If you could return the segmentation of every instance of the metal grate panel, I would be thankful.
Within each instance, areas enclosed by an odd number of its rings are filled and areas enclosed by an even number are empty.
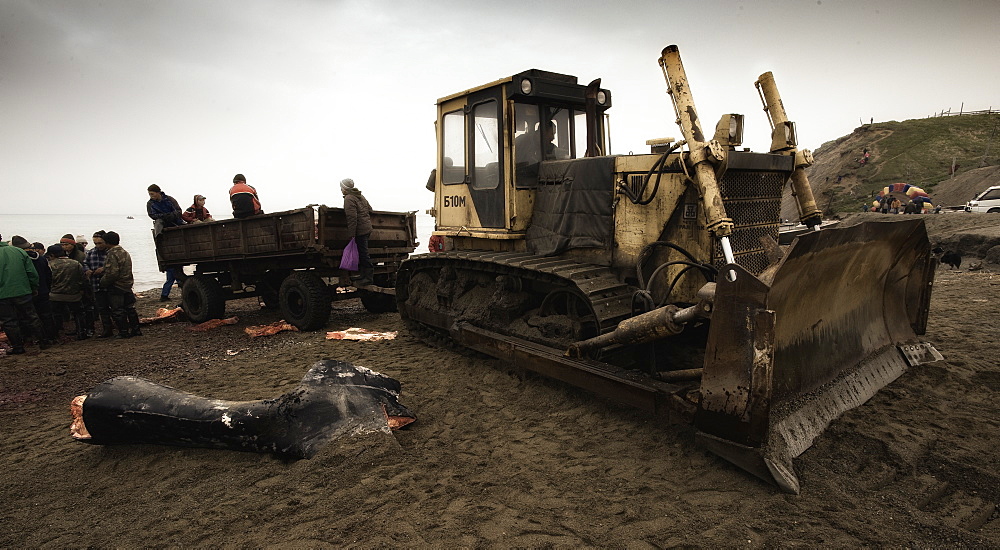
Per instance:
[[[734,229],[730,239],[736,263],[752,273],[758,274],[769,265],[766,252],[760,240],[763,236],[777,240],[780,220],[781,197],[783,188],[788,176],[787,172],[743,172],[729,171],[720,182],[720,190],[727,213],[734,223]],[[716,242],[714,254],[718,268],[724,267],[724,259],[720,245]]]

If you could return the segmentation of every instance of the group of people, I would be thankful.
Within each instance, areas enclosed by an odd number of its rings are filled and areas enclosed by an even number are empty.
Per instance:
[[[177,200],[163,192],[160,186],[154,183],[148,186],[147,190],[149,197],[147,204],[147,213],[159,229],[192,223],[215,221],[205,205],[206,197],[199,194],[194,195],[192,205],[182,210]],[[233,185],[229,191],[230,200],[232,205],[234,218],[243,218],[263,213],[260,202],[255,189],[246,183],[246,178],[241,174],[236,174],[233,179]]]
[[[60,336],[67,335],[83,340],[92,337],[105,338],[114,336],[117,328],[117,338],[141,336],[133,286],[132,262],[129,253],[121,247],[118,232],[101,230],[92,235],[94,247],[87,249],[88,240],[82,235],[65,234],[58,243],[47,247],[16,235],[4,243],[0,235],[0,324],[11,347],[10,354],[24,354],[26,342],[33,339],[43,351],[58,341]],[[100,333],[94,330],[98,318],[101,325]]]
[[[194,195],[192,205],[183,211],[177,200],[163,192],[160,186],[154,183],[147,187],[149,198],[147,202],[147,213],[154,223],[154,239],[164,228],[189,224],[215,221],[205,204],[207,200],[205,196],[198,194]],[[246,178],[241,174],[236,174],[233,179],[233,185],[229,191],[230,200],[232,205],[234,218],[244,218],[263,213],[256,190],[246,183]],[[166,279],[161,291],[160,302],[167,302],[170,298],[170,292],[177,279],[177,267],[169,267],[164,270]]]
[[[136,310],[131,255],[121,246],[119,233],[101,230],[92,235],[94,247],[87,249],[88,241],[83,235],[65,234],[58,243],[47,247],[15,235],[7,242],[0,241],[0,323],[14,354],[25,353],[25,345],[32,337],[42,351],[58,341],[62,335],[74,336],[79,340],[110,337],[129,338],[142,335]],[[368,252],[368,241],[373,229],[371,218],[372,207],[351,178],[340,181],[348,232],[357,245],[359,260],[358,271],[351,277],[357,287],[373,284],[374,268]],[[162,191],[159,185],[148,185],[147,213],[154,222],[154,235],[166,227],[214,220],[205,205],[205,196],[195,195],[191,206],[182,212],[177,201]],[[242,174],[236,174],[229,192],[235,218],[243,218],[263,213],[256,191]],[[166,301],[175,282],[175,268],[168,268],[160,299]],[[99,319],[101,328],[98,333],[93,329]]]
[[[891,195],[887,195],[878,199],[877,204],[870,206],[866,204],[862,204],[862,211],[872,211],[879,212],[883,214],[921,214],[925,212],[925,204],[914,200],[908,201],[904,203],[898,198]],[[933,208],[933,213],[940,213],[941,207],[937,206]]]
[[[359,271],[351,277],[358,287],[373,284],[374,269],[368,253],[368,239],[372,231],[371,216],[372,208],[352,179],[348,178],[340,182],[349,234],[354,237],[359,253]],[[163,192],[159,184],[150,184],[147,189],[149,197],[147,204],[147,213],[154,222],[154,235],[158,235],[163,228],[202,222],[215,221],[205,206],[206,198],[199,194],[194,195],[192,206],[182,211],[177,200]],[[263,213],[256,189],[246,183],[246,177],[242,174],[236,174],[233,178],[233,186],[228,190],[234,218],[245,218]],[[160,301],[169,301],[170,292],[176,281],[176,267],[165,268],[166,279],[161,292]]]

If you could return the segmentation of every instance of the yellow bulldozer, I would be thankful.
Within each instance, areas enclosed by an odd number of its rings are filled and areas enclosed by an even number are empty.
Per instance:
[[[788,119],[771,72],[755,82],[771,127],[771,150],[761,154],[742,147],[743,115],[725,114],[707,135],[699,118],[677,47],[669,45],[658,58],[683,138],[650,140],[650,154],[613,155],[606,152],[606,112],[611,106],[611,93],[596,80],[584,86],[568,75],[533,69],[442,98],[437,103],[437,163],[427,187],[435,191],[433,253],[409,257],[397,275],[396,304],[408,328],[423,335],[445,337],[464,346],[653,413],[678,414],[694,424],[699,442],[734,464],[795,494],[800,488],[792,463],[841,412],[857,407],[912,366],[942,358],[933,346],[917,338],[925,331],[935,264],[923,222],[917,218],[824,230],[806,174],[812,154],[798,149],[795,125]],[[781,198],[786,184],[792,188],[803,223],[813,229],[786,246],[778,245]]]

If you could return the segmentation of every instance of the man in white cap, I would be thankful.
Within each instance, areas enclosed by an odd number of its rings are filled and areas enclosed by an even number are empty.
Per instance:
[[[344,197],[344,208],[347,221],[348,236],[354,238],[358,249],[359,259],[359,276],[352,276],[355,286],[365,286],[373,284],[373,274],[374,270],[368,252],[368,240],[373,229],[371,221],[372,208],[360,190],[356,188],[353,179],[345,178],[339,183]]]

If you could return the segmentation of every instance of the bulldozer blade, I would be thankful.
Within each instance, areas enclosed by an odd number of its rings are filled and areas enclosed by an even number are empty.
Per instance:
[[[763,479],[773,481],[785,492],[798,493],[800,485],[791,461],[806,450],[831,421],[847,410],[858,407],[911,366],[943,358],[932,345],[918,341],[926,325],[934,266],[923,220],[872,222],[806,234],[795,240],[771,275],[758,278],[733,263],[727,266],[737,277],[722,277],[718,284],[702,380],[700,406],[694,418],[699,440],[715,453]]]

